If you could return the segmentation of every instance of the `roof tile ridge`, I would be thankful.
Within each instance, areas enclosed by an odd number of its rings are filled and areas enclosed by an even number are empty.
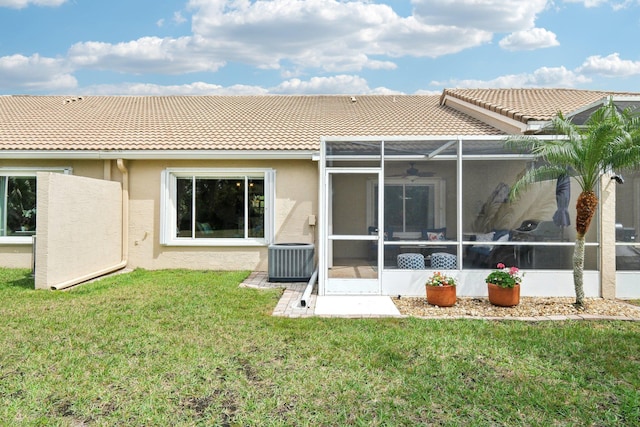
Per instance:
[[[450,96],[492,111],[496,111],[497,108],[505,108],[487,101],[486,101],[479,97],[463,94],[456,91],[461,90],[469,90],[467,89],[452,89],[454,90],[444,89],[443,97],[446,91],[446,95]]]
[[[487,110],[526,124],[531,117],[525,114],[524,112],[487,101],[477,96],[472,96],[457,92],[455,89],[450,90],[446,88],[443,92],[440,103],[443,105],[445,96],[450,96],[480,107]],[[461,90],[470,90],[468,89],[458,89]],[[484,89],[488,91],[492,89]]]
[[[447,89],[445,88],[441,96],[440,101],[440,105],[444,105],[445,98],[448,96],[455,98],[478,105],[477,102],[473,102],[477,99],[463,94],[458,91],[465,90],[469,89],[459,89],[461,88]]]

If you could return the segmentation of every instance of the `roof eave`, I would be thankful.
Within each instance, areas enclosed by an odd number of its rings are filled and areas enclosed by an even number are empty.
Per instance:
[[[522,134],[532,132],[528,127],[528,123],[531,118],[518,114],[513,114],[511,117],[503,111],[498,111],[468,101],[456,96],[452,96],[445,92],[441,98],[441,104],[457,110],[486,123],[500,130],[510,134]]]
[[[236,159],[253,160],[265,159],[282,160],[312,160],[317,154],[318,150],[0,150],[0,157],[7,159],[67,159],[90,160],[109,160],[113,159],[148,160],[178,159],[182,160],[211,159],[227,159],[232,160]]]
[[[539,133],[548,129],[551,122],[552,121],[546,121],[538,120],[536,121],[532,120],[527,123],[527,129],[524,134],[535,134]]]

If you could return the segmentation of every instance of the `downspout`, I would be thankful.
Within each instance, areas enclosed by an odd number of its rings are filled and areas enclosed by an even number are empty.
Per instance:
[[[117,161],[117,166],[122,175],[122,253],[122,259],[120,264],[123,264],[121,268],[127,267],[128,257],[129,216],[129,173],[124,163],[123,159],[119,158]]]
[[[312,291],[314,286],[317,281],[318,275],[318,268],[317,265],[312,275],[307,284],[300,301],[300,305],[303,307],[308,307],[311,296]]]
[[[51,287],[52,290],[59,290],[64,289],[113,272],[122,269],[126,267],[128,263],[128,240],[129,218],[129,185],[128,172],[123,159],[117,159],[117,166],[122,175],[122,224],[121,261],[117,264],[82,276],[56,285]]]

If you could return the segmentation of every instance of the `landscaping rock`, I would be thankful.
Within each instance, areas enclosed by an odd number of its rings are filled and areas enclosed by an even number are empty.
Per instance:
[[[519,305],[512,307],[500,307],[491,305],[487,298],[458,298],[456,304],[451,307],[440,307],[429,305],[424,297],[402,297],[393,299],[401,314],[420,317],[443,317],[447,318],[456,317],[487,318],[526,318],[530,319],[543,317],[552,320],[608,318],[614,318],[618,320],[640,320],[640,307],[629,304],[619,300],[607,300],[599,298],[585,298],[585,310],[578,309],[573,305],[575,298],[545,298],[521,297]]]

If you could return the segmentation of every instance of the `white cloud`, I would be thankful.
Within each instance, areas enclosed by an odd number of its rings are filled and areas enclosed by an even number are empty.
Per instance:
[[[422,90],[417,90],[415,93],[415,95],[426,95],[431,96],[435,95],[439,95],[443,92],[440,90],[428,90],[420,89]]]
[[[191,37],[173,38],[143,37],[137,40],[123,43],[113,44],[98,42],[85,42],[74,44],[69,50],[68,55],[70,62],[79,67],[133,73],[158,73],[173,74],[206,71],[215,71],[225,64],[225,61],[212,55],[206,50],[206,46],[201,45],[198,40]]]
[[[582,4],[586,8],[593,8],[602,6],[606,5],[610,5],[614,11],[618,11],[627,8],[631,6],[635,3],[637,4],[639,0],[624,0],[620,1],[602,0],[562,0],[566,3],[578,3]]]
[[[431,25],[439,25],[452,26],[460,28],[472,28],[492,32],[512,32],[535,27],[536,16],[547,8],[547,0],[531,0],[527,1],[517,0],[413,0],[417,19]]]
[[[608,77],[625,77],[635,75],[640,75],[640,61],[624,60],[620,58],[619,53],[613,53],[605,57],[597,55],[588,57],[578,69],[579,72],[587,74],[596,74]]]
[[[446,55],[456,53],[468,48],[476,47],[491,41],[492,33],[471,28],[460,28],[448,26],[431,26],[422,24],[413,16],[396,22],[395,25],[389,25],[379,31],[380,35],[375,42],[379,47],[376,53],[388,55],[392,57],[410,56],[435,58]]]
[[[560,45],[555,33],[535,26],[538,16],[554,4],[553,0],[413,0],[414,15],[400,16],[391,8],[395,0],[387,0],[390,5],[368,0],[189,0],[186,8],[155,22],[158,27],[181,24],[191,19],[192,34],[177,38],[145,37],[120,43],[89,41],[74,44],[68,51],[66,59],[15,56],[0,58],[0,84],[7,86],[12,79],[27,89],[30,76],[34,87],[42,86],[46,91],[77,87],[73,72],[78,69],[101,70],[133,74],[170,74],[216,72],[229,63],[243,64],[263,70],[277,70],[285,81],[273,87],[238,85],[225,87],[202,82],[185,85],[167,85],[127,83],[120,85],[92,86],[91,90],[107,93],[171,94],[238,93],[395,93],[387,88],[370,88],[366,80],[356,74],[363,70],[393,70],[398,68],[397,57],[435,58],[490,43],[497,32],[507,36],[498,42],[502,49],[514,51],[538,49]],[[561,67],[542,67],[530,73],[506,74],[491,80],[449,80],[443,86],[490,87],[573,87],[590,81],[590,75],[621,76],[640,74],[640,62],[620,59],[617,53],[605,57],[593,56],[586,59],[581,67],[571,70]],[[0,6],[20,8],[30,5],[60,5],[68,0],[0,0]],[[562,0],[579,2],[588,8],[608,4],[615,8],[640,0]],[[323,77],[300,77],[320,74]]]
[[[542,67],[531,73],[512,74],[501,76],[491,80],[450,80],[442,82],[435,81],[431,82],[431,86],[452,87],[485,88],[544,87],[575,87],[582,84],[589,83],[591,80],[587,77],[563,67]]]
[[[589,8],[597,7],[605,4],[610,3],[610,0],[562,0],[566,3],[578,3],[583,4],[584,7]]]
[[[15,55],[0,57],[0,88],[5,88],[13,90],[16,88],[21,88],[28,91],[45,91],[49,92],[73,89],[77,87],[77,81],[71,73],[71,69],[65,65],[63,61],[59,59],[41,57],[38,55],[33,55],[29,57],[17,54]]]
[[[275,87],[269,89],[269,93],[280,94],[376,94],[398,93],[385,88],[379,88],[371,89],[365,79],[361,77],[353,75],[337,75],[329,77],[313,77],[306,81],[298,79],[291,79],[282,83]]]
[[[412,16],[405,18],[398,16],[390,6],[366,1],[310,0],[264,0],[252,1],[190,0],[188,10],[193,13],[192,22],[193,35],[175,39],[171,38],[147,37],[116,44],[93,41],[77,43],[70,48],[68,54],[71,62],[79,67],[137,74],[148,73],[172,74],[189,72],[216,71],[230,61],[265,69],[280,70],[283,75],[298,75],[304,70],[320,70],[331,73],[357,72],[364,69],[391,70],[398,67],[393,58],[407,56],[435,58],[490,42],[493,35],[487,31],[464,27],[425,24]],[[173,21],[180,22],[185,18],[177,11]],[[163,20],[156,22],[159,26],[165,24]]]
[[[541,67],[531,73],[512,74],[500,76],[490,80],[477,80],[473,79],[461,80],[453,79],[446,81],[434,81],[430,83],[431,86],[448,87],[504,88],[523,87],[577,87],[591,82],[594,75],[614,78],[640,75],[640,61],[622,60],[617,52],[604,57],[598,55],[588,57],[581,66],[573,70],[569,70],[563,66],[559,67]]]
[[[185,23],[187,20],[182,14],[180,11],[175,11],[171,20],[174,24],[179,25]],[[156,25],[159,27],[163,27],[165,23],[165,20],[166,19],[162,18],[156,21]]]
[[[228,87],[202,82],[195,82],[190,84],[176,85],[164,85],[144,83],[127,83],[108,85],[96,85],[88,87],[82,92],[93,95],[138,95],[142,96],[161,95],[165,96],[170,95],[233,95],[248,94],[255,95],[268,93],[267,90],[258,86],[240,85],[233,85]]]
[[[559,44],[554,33],[542,28],[532,28],[532,29],[515,32],[504,38],[499,42],[499,46],[504,49],[512,51],[532,50],[537,49],[558,46]]]
[[[365,69],[389,69],[397,67],[392,61],[376,59],[379,56],[398,57],[406,55],[421,57],[435,57],[456,52],[491,41],[491,33],[471,28],[424,24],[413,17],[403,18],[396,14],[390,6],[363,1],[307,0],[240,1],[230,2],[199,0],[191,0],[188,7],[194,11],[192,25],[194,34],[207,40],[208,45],[230,61],[236,61],[266,69],[279,69],[289,64],[294,68],[316,68],[332,72],[350,72]]]
[[[173,19],[173,21],[177,24],[181,24],[187,21],[187,20],[182,14],[180,11],[176,11],[178,12],[174,12]]]
[[[635,3],[637,4],[639,0],[624,0],[624,1],[620,3],[616,3],[612,4],[612,10],[617,11],[625,9],[631,6]]]
[[[393,94],[400,93],[383,87],[370,88],[366,80],[358,76],[348,75],[338,75],[329,77],[313,77],[308,80],[291,79],[271,88],[249,85],[234,85],[226,87],[214,84],[202,82],[180,85],[165,85],[141,83],[126,83],[110,85],[96,85],[85,88],[82,93],[97,95],[226,95],[253,95],[276,94]]]
[[[0,7],[5,7],[17,9],[21,9],[30,6],[28,5],[57,7],[67,2],[67,0],[0,0]]]

